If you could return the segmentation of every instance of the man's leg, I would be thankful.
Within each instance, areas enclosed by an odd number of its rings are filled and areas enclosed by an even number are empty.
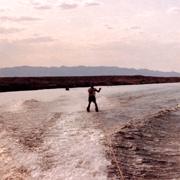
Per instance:
[[[90,112],[90,108],[91,102],[90,100],[89,103],[87,107],[87,112]]]
[[[95,107],[96,112],[98,112],[99,111],[98,106],[96,100],[94,101]]]

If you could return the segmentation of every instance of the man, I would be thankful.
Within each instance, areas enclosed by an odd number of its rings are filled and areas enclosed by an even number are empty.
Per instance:
[[[97,91],[98,93],[102,90],[101,89],[100,87],[98,91],[96,88],[95,89],[93,85],[91,85],[91,86],[88,90],[89,96],[89,100],[88,98],[89,102],[87,109],[87,112],[90,112],[90,106],[92,101],[95,105],[95,109],[97,113],[99,110],[98,111],[98,106],[96,102],[96,98],[95,95]]]

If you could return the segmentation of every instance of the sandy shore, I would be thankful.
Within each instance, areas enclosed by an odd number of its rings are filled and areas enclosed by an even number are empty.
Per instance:
[[[112,160],[112,164],[109,168],[109,178],[112,179],[137,180],[142,180],[146,179],[151,180],[165,180],[169,179],[174,180],[180,180],[180,120],[180,112],[178,107],[169,110],[165,110],[158,113],[153,116],[142,121],[136,122],[137,121],[131,122],[126,125],[119,131],[113,134],[109,154]]]

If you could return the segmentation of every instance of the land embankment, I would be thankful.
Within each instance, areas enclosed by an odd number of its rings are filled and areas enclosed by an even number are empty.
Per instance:
[[[85,76],[63,77],[4,77],[0,78],[0,92],[12,91],[33,90],[43,89],[64,88],[85,87],[86,87],[93,83],[95,85],[107,86],[118,85],[132,85],[143,84],[164,83],[171,83],[180,82],[180,77],[159,77],[141,76],[137,75],[139,76]]]

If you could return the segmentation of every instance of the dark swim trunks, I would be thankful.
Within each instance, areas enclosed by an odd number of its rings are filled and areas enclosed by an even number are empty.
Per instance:
[[[89,96],[89,102],[96,102],[96,97],[94,96]]]

